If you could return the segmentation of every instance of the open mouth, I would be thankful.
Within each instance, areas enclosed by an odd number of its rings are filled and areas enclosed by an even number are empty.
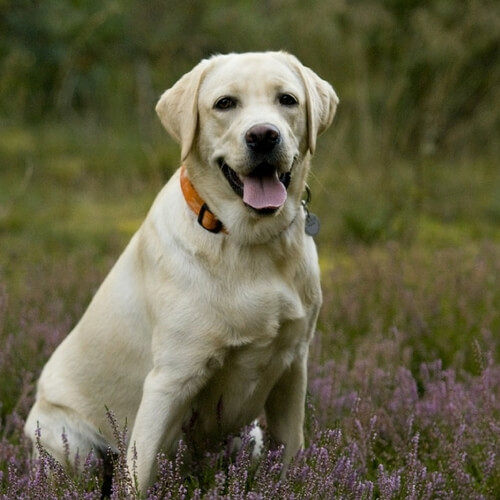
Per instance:
[[[266,162],[260,163],[248,176],[240,176],[222,160],[219,160],[219,166],[229,184],[235,193],[242,198],[245,204],[262,214],[271,214],[275,212],[285,203],[287,196],[287,189],[290,183],[291,177],[290,172],[279,174],[276,167]]]

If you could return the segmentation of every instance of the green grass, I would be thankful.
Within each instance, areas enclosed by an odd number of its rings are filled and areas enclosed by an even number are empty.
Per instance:
[[[31,262],[48,255],[61,256],[65,254],[90,250],[99,254],[118,254],[139,225],[161,185],[163,173],[160,167],[152,169],[143,150],[146,146],[133,139],[121,138],[120,147],[118,133],[107,134],[97,127],[85,124],[76,128],[70,124],[32,129],[18,127],[2,128],[0,144],[0,157],[5,168],[0,171],[0,230],[3,246],[0,262],[22,254]]]

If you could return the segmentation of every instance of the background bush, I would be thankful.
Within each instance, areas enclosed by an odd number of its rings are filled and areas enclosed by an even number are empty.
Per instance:
[[[500,69],[497,63],[500,52],[500,8],[495,0],[467,0],[459,3],[446,0],[368,0],[352,2],[313,0],[306,3],[295,0],[248,1],[154,0],[146,4],[132,0],[76,1],[48,0],[41,2],[26,0],[4,0],[0,5],[1,55],[0,109],[4,117],[33,121],[47,120],[48,116],[65,119],[72,115],[90,115],[107,124],[137,124],[147,133],[153,119],[151,109],[159,93],[202,58],[220,52],[279,49],[291,51],[335,85],[342,100],[340,111],[341,128],[334,139],[336,154],[345,159],[373,164],[375,160],[390,161],[396,156],[446,154],[458,158],[465,154],[498,155],[499,120],[496,103],[500,101]]]

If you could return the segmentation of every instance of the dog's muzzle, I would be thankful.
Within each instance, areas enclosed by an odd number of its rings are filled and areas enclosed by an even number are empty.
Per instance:
[[[281,135],[279,129],[273,125],[265,123],[252,126],[245,134],[245,140],[252,163],[256,165],[247,175],[238,175],[223,159],[219,159],[219,166],[229,184],[235,193],[242,198],[245,204],[261,214],[271,214],[275,212],[285,203],[287,196],[287,189],[291,180],[291,171],[280,173],[272,160],[276,158],[275,149],[281,142]]]

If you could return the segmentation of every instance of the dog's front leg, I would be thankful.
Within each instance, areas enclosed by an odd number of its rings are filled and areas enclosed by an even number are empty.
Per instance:
[[[200,374],[180,377],[176,370],[159,369],[155,368],[147,376],[144,385],[143,394],[131,436],[127,458],[128,465],[131,472],[135,469],[139,491],[144,494],[153,482],[156,471],[156,458],[160,448],[164,448],[166,453],[171,453],[181,433],[182,424],[193,396],[206,379]]]
[[[268,430],[273,441],[285,445],[284,458],[285,468],[296,454],[303,446],[304,441],[303,432],[307,378],[307,346],[303,346],[302,351],[280,378],[269,395],[265,405],[266,419]]]

